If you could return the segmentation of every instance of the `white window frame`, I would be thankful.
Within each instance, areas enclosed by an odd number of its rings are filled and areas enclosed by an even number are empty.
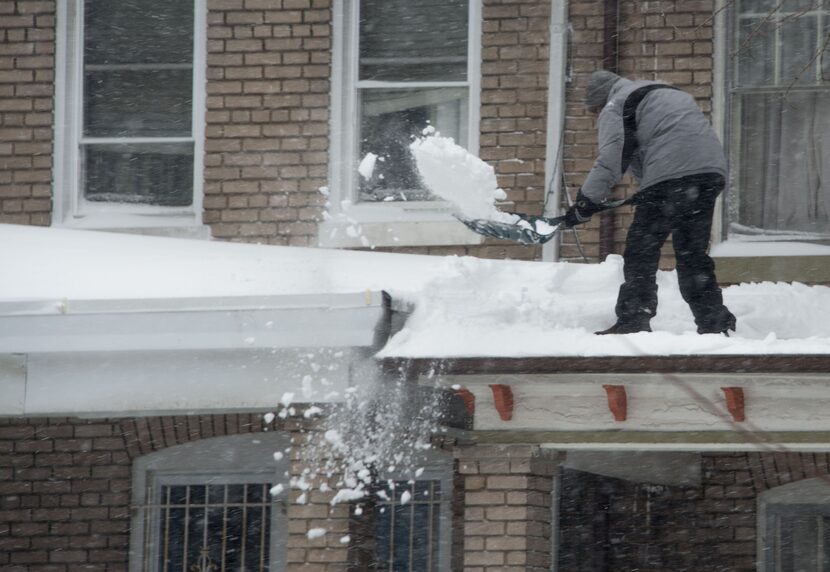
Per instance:
[[[205,121],[206,47],[206,33],[207,19],[206,0],[194,0],[194,29],[192,119],[191,137],[162,138],[85,138],[82,131],[83,91],[82,71],[83,29],[83,0],[66,0],[57,3],[56,49],[55,142],[53,177],[53,226],[87,229],[114,230],[172,236],[209,237],[209,228],[202,223]],[[82,196],[80,143],[150,142],[171,143],[194,143],[193,203],[186,207],[171,207],[86,201]]]
[[[286,457],[276,462],[273,453],[290,447],[290,435],[280,432],[270,432],[209,438],[171,447],[137,458],[133,467],[129,572],[144,572],[153,568],[158,558],[158,547],[150,544],[147,551],[146,536],[158,534],[158,510],[143,508],[153,503],[160,487],[165,485],[186,484],[229,484],[284,483],[290,466]],[[287,504],[289,494],[285,491],[270,497],[271,515],[269,546],[270,569],[274,572],[285,569],[288,531]]]
[[[333,3],[333,31],[332,92],[328,219],[320,224],[319,245],[334,247],[387,246],[415,246],[461,244],[481,244],[481,238],[468,230],[453,218],[450,205],[444,201],[409,201],[370,203],[357,201],[359,111],[357,105],[359,18],[359,0],[341,0]],[[481,0],[470,0],[467,82],[441,82],[440,86],[468,87],[469,91],[467,149],[474,154],[478,154],[480,123],[481,32],[482,23]],[[362,82],[360,87],[430,87],[436,85],[428,82]],[[357,226],[360,232],[346,231]]]
[[[774,572],[776,559],[773,515],[769,514],[769,507],[773,505],[781,507],[792,507],[796,511],[798,506],[809,507],[805,514],[820,514],[830,515],[830,485],[825,477],[819,477],[799,481],[771,489],[760,494],[757,501],[757,566],[759,572]]]
[[[736,23],[735,9],[729,0],[716,0],[714,8],[713,63],[713,90],[712,123],[722,142],[729,162],[730,175],[725,192],[718,197],[715,208],[711,236],[713,244],[727,243],[730,239],[729,227],[730,223],[729,203],[735,200],[730,194],[738,192],[737,170],[732,164],[734,156],[732,147],[737,144],[737,137],[734,131],[733,110],[731,106],[731,84],[735,71],[735,64],[732,53]],[[765,238],[756,240],[733,240],[730,244],[739,243],[753,249],[750,257],[769,258],[801,256],[799,237],[794,232],[791,237],[786,231],[778,232],[770,232]],[[729,250],[721,251],[716,249],[711,253],[714,258],[724,257],[728,258],[732,257]],[[748,257],[744,252],[736,256],[741,258]],[[802,277],[786,279],[808,279]],[[778,239],[776,235],[785,237]]]

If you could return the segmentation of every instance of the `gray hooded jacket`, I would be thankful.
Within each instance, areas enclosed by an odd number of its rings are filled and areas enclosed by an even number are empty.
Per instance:
[[[726,176],[726,162],[722,146],[709,122],[689,94],[675,89],[656,89],[646,94],[636,109],[636,134],[637,148],[631,159],[630,167],[642,190],[665,181],[691,175],[710,173]],[[623,150],[625,139],[623,108],[627,97],[636,89],[658,83],[649,81],[633,81],[623,78],[613,84],[606,104],[599,116],[599,152],[591,170],[582,187],[583,194],[595,204],[606,200],[623,175]]]

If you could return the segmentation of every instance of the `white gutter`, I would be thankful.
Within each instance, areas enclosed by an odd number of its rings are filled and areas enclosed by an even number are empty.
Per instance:
[[[257,297],[157,299],[94,301],[36,301],[0,303],[0,354],[135,351],[217,350],[301,347],[364,347],[373,345],[376,330],[385,312],[382,292],[368,291],[364,293]]]
[[[315,403],[342,401],[346,388],[371,379],[373,372],[370,356],[389,334],[389,304],[383,292],[371,291],[351,294],[187,299],[91,301],[37,301],[0,303],[0,416],[108,416],[210,413],[240,410],[276,410],[289,393],[292,402]]]
[[[543,212],[544,216],[558,216],[561,199],[561,186],[562,176],[565,112],[565,87],[567,70],[568,28],[568,0],[551,0],[549,69],[546,154],[545,165],[545,201]],[[543,246],[541,258],[545,261],[557,261],[559,257],[559,237],[557,236]]]

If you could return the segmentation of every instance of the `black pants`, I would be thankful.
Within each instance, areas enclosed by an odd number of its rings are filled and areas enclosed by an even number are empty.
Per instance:
[[[624,282],[619,291],[616,313],[620,322],[645,325],[657,312],[657,290],[656,277],[661,248],[671,233],[676,257],[680,292],[690,307],[699,328],[720,328],[731,315],[723,303],[722,295],[714,274],[714,263],[707,253],[715,201],[725,184],[724,178],[716,173],[675,179],[655,185],[638,193],[634,201],[635,207],[634,218],[627,235],[624,255]]]

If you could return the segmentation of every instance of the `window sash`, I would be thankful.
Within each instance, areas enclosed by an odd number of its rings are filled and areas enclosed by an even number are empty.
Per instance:
[[[785,6],[776,1],[768,10],[752,11],[744,9],[742,1],[736,10],[733,19],[733,37],[732,48],[735,60],[733,82],[735,92],[754,87],[786,87],[790,89],[797,85],[815,85],[830,82],[830,61],[824,63],[825,72],[818,63],[822,60],[830,60],[826,37],[830,29],[830,7],[826,6],[811,10],[801,9],[784,11]],[[815,21],[815,36],[813,42],[814,53],[825,52],[825,57],[819,57],[811,64],[814,68],[811,79],[809,74],[801,77],[801,81],[795,82],[784,74],[791,72],[798,75],[802,70],[801,66],[792,67],[784,64],[785,51],[792,42],[785,41],[784,35],[790,27]],[[758,83],[756,78],[749,78],[748,84],[742,76],[741,69],[743,63],[751,63],[753,60],[772,64],[772,69],[768,70],[771,75],[771,81]],[[771,53],[761,54],[757,57],[751,56],[753,40],[757,40],[772,33],[772,46],[763,43]],[[739,31],[746,24],[748,35],[744,39]],[[811,6],[816,7],[814,0],[809,0]],[[810,59],[811,55],[808,51],[805,56]]]
[[[98,201],[87,199],[86,176],[87,167],[85,163],[86,149],[91,145],[88,140],[96,137],[85,137],[88,127],[86,113],[87,104],[86,79],[89,72],[150,71],[180,71],[184,69],[193,69],[197,50],[195,44],[197,36],[195,29],[198,24],[198,19],[193,17],[193,32],[194,44],[191,48],[189,67],[180,63],[158,63],[142,64],[134,63],[86,65],[85,59],[87,49],[86,4],[85,0],[78,0],[78,6],[81,37],[78,53],[78,70],[81,76],[79,84],[80,99],[81,105],[78,111],[81,130],[78,144],[80,148],[81,174],[79,181],[79,200],[82,208],[90,203],[122,203],[122,201]],[[195,117],[196,85],[195,78],[191,72],[190,91],[190,131],[189,135],[175,137],[189,143],[195,143],[193,128]],[[115,149],[118,145],[136,143],[136,137],[106,137],[114,141],[105,143],[96,143],[96,145],[111,145]],[[190,191],[192,201],[196,163],[192,161],[193,174]],[[118,189],[112,189],[109,196],[118,196]],[[148,201],[147,206],[157,207],[162,206]],[[170,138],[161,136],[153,138],[165,141]],[[196,10],[195,0],[193,10]]]
[[[401,89],[464,88],[468,90],[465,122],[467,149],[474,153],[478,152],[478,90],[480,70],[480,0],[469,0],[468,18],[467,76],[465,81],[389,81],[363,80],[359,79],[360,59],[360,23],[359,0],[346,0],[343,5],[344,40],[341,45],[344,52],[340,72],[343,78],[333,77],[335,86],[342,86],[335,121],[340,118],[339,125],[334,131],[341,134],[332,147],[334,155],[332,180],[335,200],[333,205],[335,212],[349,211],[360,220],[374,220],[375,215],[369,212],[404,206],[404,201],[386,202],[363,202],[358,200],[359,176],[357,169],[360,146],[360,117],[361,93],[372,89]],[[440,201],[416,201],[405,201],[405,208],[411,213],[427,213],[425,209],[443,212],[449,209]]]
[[[58,64],[56,72],[56,157],[54,169],[54,211],[53,224],[84,228],[158,228],[181,229],[202,227],[201,215],[202,207],[205,95],[203,87],[205,80],[206,46],[206,0],[191,0],[194,12],[193,45],[190,61],[165,64],[128,64],[118,63],[87,66],[87,70],[142,70],[146,69],[191,70],[191,80],[189,120],[190,128],[182,137],[92,137],[84,134],[83,100],[84,66],[84,0],[68,0],[58,3],[58,35],[57,42]],[[189,143],[192,149],[192,184],[187,191],[191,198],[187,206],[165,206],[150,204],[90,201],[85,198],[83,185],[84,171],[82,160],[85,146],[98,144],[135,145],[153,143]]]
[[[728,91],[729,129],[728,148],[735,192],[729,193],[724,228],[731,237],[754,235],[752,240],[794,240],[826,243],[830,240],[830,232],[825,231],[826,224],[820,214],[821,196],[827,196],[826,183],[816,189],[805,184],[797,188],[785,188],[780,175],[776,177],[773,172],[783,172],[784,179],[797,174],[805,180],[821,179],[821,159],[809,163],[794,156],[784,156],[777,147],[794,152],[794,148],[786,143],[784,130],[776,131],[764,122],[768,114],[751,112],[744,108],[759,97],[800,99],[812,93],[817,97],[830,98],[830,76],[816,64],[809,81],[794,82],[786,73],[798,74],[801,66],[788,66],[783,63],[785,43],[782,39],[782,25],[792,24],[802,11],[776,12],[770,18],[767,10],[743,11],[745,3],[741,2],[730,8],[730,62],[728,76],[731,85]],[[770,55],[772,64],[766,80],[756,77],[746,77],[746,65],[742,58],[750,59],[746,42],[738,33],[743,22],[762,21],[766,18],[772,45],[758,53]],[[802,17],[815,19],[817,34],[815,50],[824,47],[825,36],[830,29],[830,6],[824,5],[819,10],[805,10]],[[760,155],[777,152],[778,160],[774,166]],[[763,160],[764,168],[759,170],[743,163],[753,158],[753,165]],[[810,149],[810,143],[802,137],[798,142]],[[798,196],[802,189],[806,193],[815,192],[816,196]],[[789,205],[793,208],[775,207],[776,202]],[[830,55],[826,50],[824,60],[830,61]],[[749,113],[750,123],[742,120]],[[775,0],[770,11],[780,4]],[[755,35],[756,43],[763,37]],[[760,150],[759,145],[769,150]],[[819,167],[810,167],[815,162]]]

